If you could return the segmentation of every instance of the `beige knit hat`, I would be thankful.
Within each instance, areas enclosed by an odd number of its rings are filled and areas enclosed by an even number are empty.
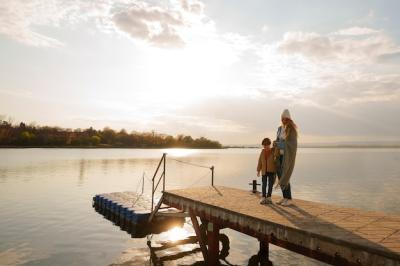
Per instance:
[[[285,109],[282,113],[281,118],[286,118],[291,119],[291,117],[290,113],[288,109]]]

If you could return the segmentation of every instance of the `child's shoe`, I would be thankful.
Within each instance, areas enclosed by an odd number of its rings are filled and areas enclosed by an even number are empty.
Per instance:
[[[260,204],[266,204],[267,202],[267,201],[266,197],[262,197],[260,201]]]
[[[288,206],[291,206],[292,204],[292,200],[290,199],[286,199],[281,205],[282,206],[286,206],[284,207]]]
[[[267,197],[266,200],[266,204],[272,204],[272,201],[271,197]]]
[[[276,203],[276,204],[280,205],[286,201],[286,200],[287,199],[283,198],[277,202]]]

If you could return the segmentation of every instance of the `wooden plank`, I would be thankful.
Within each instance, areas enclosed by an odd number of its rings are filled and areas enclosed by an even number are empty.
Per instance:
[[[389,215],[378,212],[372,212],[320,203],[295,199],[293,206],[285,207],[276,204],[268,205],[258,205],[259,196],[253,194],[248,191],[219,186],[215,187],[210,186],[169,191],[164,192],[164,202],[169,205],[185,211],[191,209],[195,215],[261,239],[270,240],[270,243],[276,244],[298,252],[333,264],[392,265],[400,265],[400,245],[397,245],[400,233],[400,215]],[[272,201],[277,201],[279,197],[274,197]]]

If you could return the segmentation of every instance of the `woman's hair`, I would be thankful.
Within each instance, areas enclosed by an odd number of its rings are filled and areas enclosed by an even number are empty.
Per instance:
[[[268,138],[264,138],[262,141],[262,145],[270,145],[271,144],[271,140]]]
[[[285,129],[286,137],[293,132],[293,135],[294,133],[297,139],[298,136],[298,129],[296,124],[291,119],[287,118],[288,119],[288,123],[285,125]]]

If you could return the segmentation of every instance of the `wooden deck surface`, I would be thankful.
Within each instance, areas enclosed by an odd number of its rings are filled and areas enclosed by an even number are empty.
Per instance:
[[[389,215],[378,212],[373,212],[302,200],[294,199],[294,206],[284,207],[276,204],[268,205],[259,205],[259,195],[252,194],[248,191],[219,186],[215,187],[210,186],[187,189],[164,191],[164,203],[186,211],[190,210],[208,217],[214,217],[219,221],[232,225],[236,228],[242,228],[268,236],[272,235],[278,239],[314,250],[328,253],[332,256],[340,256],[353,263],[365,265],[400,265],[400,215]],[[276,197],[273,201],[280,199]]]

